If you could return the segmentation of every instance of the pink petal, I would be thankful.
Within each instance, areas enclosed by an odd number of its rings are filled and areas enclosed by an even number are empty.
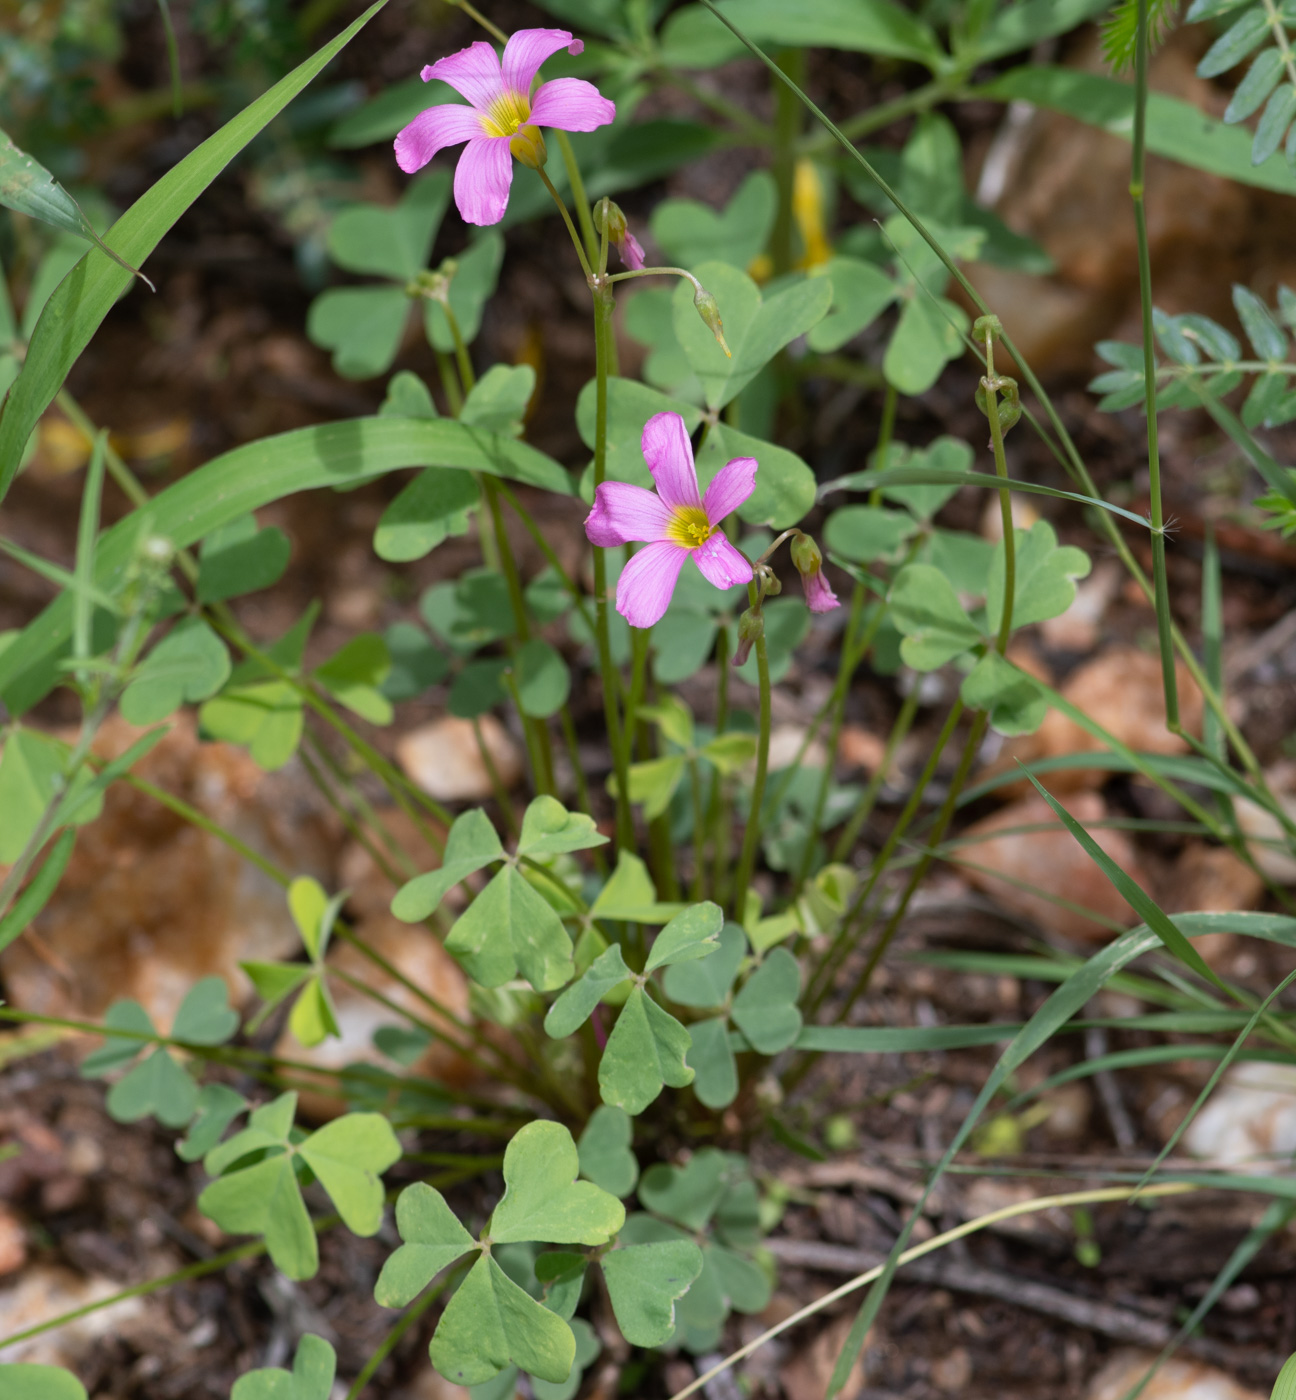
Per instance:
[[[502,67],[503,81],[507,87],[529,97],[532,83],[540,67],[549,56],[573,43],[573,35],[568,31],[553,29],[528,29],[515,32],[508,40],[504,50]]]
[[[647,628],[659,621],[667,609],[681,568],[689,551],[671,542],[661,541],[648,544],[633,556],[622,571],[617,586],[616,609],[634,627]]]
[[[754,480],[758,466],[757,459],[748,457],[733,459],[720,469],[707,488],[703,502],[708,521],[714,525],[719,523],[748,499],[754,489]]]
[[[428,163],[441,148],[483,136],[482,117],[473,107],[442,104],[425,110],[398,133],[394,143],[397,164],[404,173],[414,173]]]
[[[643,455],[662,499],[668,507],[700,507],[702,503],[695,470],[691,442],[683,419],[677,412],[664,411],[649,419],[643,430],[641,443]]]
[[[512,161],[507,137],[481,137],[468,141],[455,172],[454,193],[457,207],[464,221],[478,225],[490,225],[500,222],[506,210],[512,178]]]
[[[587,132],[613,121],[616,111],[615,103],[601,96],[592,84],[576,78],[559,78],[545,83],[536,91],[531,107],[531,122],[536,125],[570,131]]]
[[[807,604],[811,613],[826,613],[840,606],[838,598],[821,570],[801,576]]]
[[[645,255],[642,247],[632,233],[627,230],[624,239],[618,246],[618,251],[624,265],[631,270],[641,270],[645,265]]]
[[[596,490],[594,506],[585,523],[587,538],[596,545],[607,548],[631,542],[650,542],[668,539],[667,531],[671,518],[671,511],[655,493],[628,483],[605,481]]]
[[[752,567],[744,557],[722,533],[717,532],[692,553],[699,569],[705,578],[717,588],[724,589],[750,582],[754,576]]]
[[[466,48],[423,68],[421,76],[425,82],[435,78],[448,83],[475,107],[484,112],[489,108],[490,104],[504,93],[504,85],[499,60],[492,45],[484,41],[476,41]]]

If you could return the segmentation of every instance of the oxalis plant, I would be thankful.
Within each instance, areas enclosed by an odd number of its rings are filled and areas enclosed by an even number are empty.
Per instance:
[[[773,1296],[773,1260],[760,1244],[781,1208],[741,1151],[766,1133],[811,1154],[794,1093],[819,1056],[1007,1043],[925,1189],[929,1193],[985,1116],[1021,1110],[1012,1075],[1037,1049],[1076,1026],[1095,993],[1139,958],[1168,1019],[1210,1011],[1232,1040],[1203,1044],[1217,1066],[1197,1106],[1248,1041],[1289,1056],[1296,1035],[1274,989],[1262,999],[1219,978],[1190,940],[1220,929],[1296,946],[1288,914],[1164,914],[1026,770],[1071,833],[1142,921],[1087,960],[1038,959],[1057,989],[1025,1025],[919,1028],[859,1026],[873,976],[957,815],[986,733],[1029,734],[1055,705],[1098,738],[1102,761],[1153,782],[1199,830],[1253,862],[1232,802],[1245,796],[1295,833],[1223,702],[1218,558],[1208,549],[1200,659],[1174,625],[1166,582],[1155,409],[1204,404],[1262,475],[1270,524],[1293,529],[1296,487],[1255,433],[1292,417],[1290,291],[1271,309],[1243,288],[1235,301],[1256,358],[1214,321],[1154,311],[1142,208],[1150,34],[1174,19],[1138,0],[1113,20],[1112,49],[1132,48],[1132,168],[1144,317],[1142,346],[1105,345],[1107,408],[1146,405],[1152,508],[1145,519],[1103,501],[1051,401],[958,265],[974,255],[1037,268],[1041,255],[965,196],[956,135],[936,102],[1049,94],[1052,71],[1026,65],[974,91],[973,70],[1097,15],[1102,4],[970,5],[944,45],[928,22],[878,0],[826,20],[758,3],[683,6],[659,28],[660,4],[590,5],[597,54],[566,29],[502,32],[460,0],[488,36],[422,70],[446,100],[402,107],[394,157],[411,182],[394,208],[357,205],[336,216],[327,243],[335,263],[383,282],[324,291],[307,327],[342,373],[365,379],[390,370],[412,313],[420,315],[438,368],[436,385],[399,371],[378,415],[279,435],[226,453],[152,498],[63,386],[70,367],[167,227],[383,5],[378,4],[184,159],[78,259],[68,244],[17,322],[0,281],[0,493],[21,469],[37,419],[54,400],[92,439],[72,571],[2,538],[0,548],[59,592],[23,631],[0,638],[0,689],[8,714],[0,773],[0,949],[24,933],[49,901],[110,784],[127,783],[225,842],[281,884],[302,948],[293,961],[245,963],[260,1004],[245,1022],[219,977],[196,982],[165,1031],[135,1001],[117,1001],[98,1024],[3,1010],[0,1015],[101,1034],[81,1072],[110,1080],[106,1109],[122,1123],[154,1118],[208,1177],[197,1208],[241,1243],[174,1276],[193,1278],[262,1252],[292,1280],[314,1276],[322,1230],[397,1231],[373,1292],[393,1327],[346,1392],[354,1400],[425,1313],[430,1365],[477,1396],[571,1400],[604,1350],[715,1353],[731,1313],[759,1314]],[[433,930],[470,980],[472,1014],[461,1016],[367,945],[345,920],[348,894],[286,869],[133,770],[183,705],[197,706],[202,735],[241,746],[267,771],[296,759],[398,887],[392,914]],[[476,528],[483,564],[425,592],[412,618],[306,665],[316,607],[276,639],[250,636],[229,601],[280,581],[290,548],[254,511],[291,491],[354,485],[413,468],[375,530],[375,553],[398,565]],[[1014,527],[1012,491],[1079,501],[1156,606],[1169,721],[1194,751],[1173,764],[1129,749],[1007,655],[1017,630],[1064,613],[1091,561],[1044,522]],[[573,408],[593,461],[575,474],[520,438],[534,372],[499,364],[479,374],[472,347],[504,256],[498,226],[515,198],[529,218],[556,209],[592,298],[594,376]],[[720,212],[672,200],[653,215],[654,240],[681,264],[655,267],[605,187],[630,85],[646,75],[680,84],[771,159]],[[1216,1189],[1267,1192],[1271,1204],[1183,1327],[1186,1337],[1268,1237],[1292,1220],[1290,1178],[1162,1171],[1160,1160],[1140,1178],[1022,1203],[910,1247],[915,1209],[888,1259],[707,1368],[676,1400],[830,1302],[869,1288],[826,1393],[841,1390],[899,1266],[1014,1213]],[[493,804],[450,813],[388,761],[365,733],[392,722],[393,704],[444,684],[449,711],[474,723],[508,709],[525,739],[532,799],[519,811],[495,772]],[[853,677],[865,665],[909,677],[886,760],[916,720],[923,673],[945,668],[958,684],[920,774],[876,851],[860,854],[888,762],[862,791],[801,763],[818,735],[835,751]],[[772,405],[794,389],[798,368],[866,381],[884,394],[876,451],[857,471],[824,483],[773,435]],[[799,89],[800,46],[825,42],[928,66],[930,82],[839,129]],[[1206,55],[1209,72],[1265,43],[1226,123],[1265,107],[1254,156],[1270,160],[1292,116],[1287,12],[1267,3],[1245,12]],[[770,773],[772,694],[816,615],[831,632],[837,673],[793,763]],[[924,392],[957,355],[975,356],[986,438],[910,447],[894,438],[898,396]],[[374,1037],[389,1063],[328,1074],[250,1039],[272,1014],[308,1049],[340,1034],[332,985],[373,996],[394,1019]],[[232,1400],[329,1400],[338,1364],[328,1341],[304,1334],[291,1365],[241,1375]],[[10,143],[2,200],[79,238],[101,236],[48,172]],[[749,51],[768,67],[777,101],[771,129],[680,75]],[[598,671],[607,754],[605,791],[590,790],[571,708],[571,658]],[[517,487],[559,495],[584,517],[590,579],[566,571]],[[1009,478],[1005,436],[1038,430],[1074,479],[1070,492]],[[0,1363],[5,1400],[85,1400],[79,1381],[55,1367]],[[960,488],[995,492],[1003,531],[995,544],[937,521]],[[825,170],[888,216],[828,246]],[[354,778],[360,768],[412,822],[436,859],[420,874]],[[58,684],[82,704],[79,735],[68,743],[21,719]],[[341,940],[405,987],[419,1011],[382,996],[328,959]],[[407,1068],[435,1040],[474,1070],[472,1090],[419,1078]],[[621,292],[628,331],[649,348],[643,382],[618,375],[612,317]],[[477,234],[458,258],[429,262],[450,198]],[[1204,737],[1178,724],[1176,654],[1207,700]],[[872,159],[853,142],[900,116],[920,114],[905,148]],[[893,307],[881,368],[837,354]],[[95,738],[115,712],[141,731],[118,759],[96,757]],[[299,1113],[299,1091],[326,1085],[345,1110],[320,1125]],[[548,562],[524,579],[505,530],[511,515]],[[715,699],[696,713],[674,689],[711,663]],[[423,1155],[419,1133],[466,1134],[483,1151]],[[135,509],[102,531],[100,501],[108,476]],[[1114,517],[1147,531],[1154,569],[1144,576]],[[389,104],[351,117],[343,145],[391,119]],[[571,72],[537,81],[564,54],[621,96]],[[453,176],[424,170],[443,148],[462,145]],[[739,707],[733,675],[755,690],[756,715]],[[1239,6],[1210,3],[1188,13],[1206,23]],[[769,907],[753,883],[761,865],[774,877]],[[1250,376],[1240,417],[1224,400]],[[1273,1394],[1296,1395],[1293,1359]],[[822,546],[800,525],[819,506]],[[980,315],[944,297],[953,279]],[[804,598],[781,595],[794,570]]]

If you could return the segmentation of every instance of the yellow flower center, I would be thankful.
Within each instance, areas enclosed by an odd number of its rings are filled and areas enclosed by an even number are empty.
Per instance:
[[[483,119],[485,134],[492,137],[510,137],[526,123],[530,115],[530,102],[526,95],[516,91],[507,91],[493,101]]]
[[[688,549],[695,549],[701,546],[715,533],[716,527],[709,521],[703,508],[679,506],[674,509],[673,517],[666,529],[672,541]]]

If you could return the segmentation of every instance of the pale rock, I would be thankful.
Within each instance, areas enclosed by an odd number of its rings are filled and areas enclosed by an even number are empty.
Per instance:
[[[994,898],[1002,907],[1031,921],[1046,932],[1081,941],[1105,941],[1113,935],[1105,926],[1085,914],[1052,902],[1046,895],[1071,902],[1124,926],[1134,922],[1133,912],[1099,868],[1038,795],[1015,802],[965,830],[959,856],[971,864],[961,868],[966,880]],[[1077,793],[1062,804],[1075,819],[1087,827],[1098,846],[1142,887],[1148,886],[1129,836],[1118,830],[1092,828],[1107,815],[1105,803],[1097,793]],[[1015,829],[1038,825],[1046,828],[1035,832]],[[1007,877],[1031,888],[1023,888],[1001,877]]]
[[[1001,505],[997,495],[990,495],[983,510],[980,523],[980,532],[983,538],[992,543],[998,544],[1003,539],[1003,526]],[[1026,497],[1017,492],[1011,499],[1011,514],[1015,529],[1029,531],[1041,518],[1039,513]]]
[[[354,934],[430,997],[455,1020],[470,1021],[468,982],[463,972],[436,937],[421,926],[404,923],[381,912],[359,922]],[[408,1024],[397,1013],[335,976],[328,980],[341,1037],[328,1037],[315,1047],[302,1047],[285,1027],[275,1054],[323,1069],[338,1070],[358,1062],[396,1071],[399,1067],[373,1045],[373,1033],[383,1026]],[[391,976],[350,943],[335,939],[328,955],[328,966],[350,975],[414,1016],[462,1040],[451,1019],[439,1014],[401,981]],[[474,1078],[474,1067],[452,1048],[435,1039],[407,1071],[412,1075],[461,1085]],[[337,1097],[306,1091],[301,1094],[301,1109],[315,1119],[328,1119],[346,1110],[344,1102]]]
[[[845,771],[862,769],[871,774],[879,768],[885,756],[886,740],[860,726],[847,724],[840,730],[838,745],[838,762]]]
[[[1120,646],[1111,648],[1075,670],[1060,689],[1062,696],[1127,747],[1165,755],[1186,752],[1187,742],[1166,729],[1160,657],[1133,648]],[[1062,755],[1104,751],[1106,744],[1060,711],[1051,708],[1037,731],[1007,741],[983,778],[1016,770],[1018,762],[1029,763]],[[1180,664],[1176,665],[1181,721],[1190,732],[1201,733],[1202,699],[1187,670]],[[1048,774],[1050,791],[1062,792],[1101,787],[1111,775],[1107,769],[1061,769]],[[1015,796],[1031,790],[1026,780],[1000,788],[1002,795]]]
[[[1254,869],[1227,847],[1209,845],[1200,841],[1189,841],[1180,854],[1159,902],[1167,913],[1249,911],[1257,907],[1264,893],[1264,880]],[[1232,950],[1237,940],[1232,932],[1216,932],[1198,936],[1192,940],[1194,947],[1213,968]]]
[[[1292,854],[1294,844],[1292,838],[1287,835],[1277,817],[1252,800],[1237,798],[1234,805],[1239,825],[1247,838],[1250,851],[1261,871],[1275,882],[1286,885],[1296,884],[1296,855]],[[1296,798],[1282,791],[1276,791],[1275,796],[1290,820],[1296,821]]]
[[[956,1347],[953,1351],[932,1361],[930,1374],[934,1384],[942,1391],[956,1394],[964,1391],[972,1378],[973,1368],[970,1354],[965,1347]]]
[[[1258,1061],[1245,1061],[1231,1066],[1183,1136],[1184,1147],[1192,1154],[1226,1168],[1264,1173],[1274,1170],[1274,1160],[1289,1159],[1296,1150],[1296,1066]]]
[[[0,1290],[0,1336],[8,1336],[47,1322],[63,1314],[99,1302],[121,1291],[123,1285],[106,1277],[82,1277],[64,1269],[37,1264],[23,1272],[12,1286]],[[144,1302],[139,1298],[129,1298],[71,1321],[52,1331],[0,1349],[0,1363],[19,1363],[73,1367],[100,1338],[116,1333],[122,1326],[143,1316]]]
[[[840,1353],[854,1324],[854,1313],[849,1313],[836,1319],[780,1369],[779,1375],[787,1400],[822,1400]],[[865,1343],[851,1368],[841,1392],[844,1396],[854,1396],[863,1384],[862,1356],[869,1339],[866,1335]]]
[[[1202,1362],[1184,1358],[1172,1358],[1163,1364],[1141,1394],[1141,1400],[1269,1400],[1263,1393],[1240,1385],[1226,1374]],[[1085,1400],[1121,1400],[1139,1382],[1156,1360],[1155,1353],[1126,1350],[1117,1353],[1094,1378]]]
[[[397,759],[406,775],[424,791],[439,801],[479,801],[492,796],[492,784],[478,745],[473,721],[452,716],[445,716],[408,732],[396,744]],[[523,766],[519,747],[499,722],[487,713],[478,720],[484,745],[505,788],[512,788],[522,778]]]
[[[775,726],[770,733],[768,768],[772,772],[787,768],[796,760],[802,744],[805,740],[807,731],[802,725],[785,724]],[[826,747],[817,737],[810,742],[800,760],[800,767],[822,769],[827,760]]]
[[[243,1002],[252,990],[239,962],[291,955],[301,945],[280,886],[216,837],[188,823],[150,797],[119,781],[107,791],[103,815],[80,831],[73,857],[54,897],[24,936],[0,955],[0,972],[9,1001],[20,1009],[53,1016],[98,1017],[119,997],[139,1000],[159,1029],[168,1029],[181,1001],[198,979],[213,974],[223,977],[235,1002]],[[307,787],[286,774],[265,775],[240,748],[199,741],[193,719],[181,714],[173,719],[171,732],[134,767],[133,773],[186,802],[285,869],[327,879],[333,856],[333,830]],[[125,751],[143,732],[115,718],[103,727],[94,746],[98,756],[109,760]]]
[[[25,1231],[20,1220],[4,1206],[0,1204],[0,1276],[15,1273],[26,1261],[27,1255]]]
[[[1101,639],[1101,625],[1108,606],[1118,596],[1125,572],[1115,560],[1103,559],[1096,563],[1090,575],[1077,583],[1075,599],[1065,612],[1039,624],[1040,635],[1048,646],[1062,650],[1086,653],[1091,652]]]

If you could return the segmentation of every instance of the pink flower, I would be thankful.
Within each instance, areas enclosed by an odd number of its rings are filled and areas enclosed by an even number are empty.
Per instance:
[[[801,533],[794,538],[790,550],[792,560],[800,575],[808,609],[813,613],[826,613],[840,606],[838,598],[822,572],[823,556],[817,544],[811,536]]]
[[[587,81],[565,77],[545,83],[531,96],[531,85],[542,63],[560,48],[579,55],[584,45],[565,30],[533,29],[515,32],[505,46],[502,65],[492,46],[481,40],[422,69],[422,80],[442,79],[468,100],[469,107],[449,103],[428,108],[398,133],[395,142],[397,164],[408,174],[423,168],[441,148],[467,141],[456,170],[454,188],[456,204],[465,221],[483,226],[499,222],[505,213],[512,177],[511,142],[520,142],[519,156],[528,164],[543,163],[543,141],[536,128],[547,127],[570,131],[590,131],[613,120],[616,106]]]
[[[650,628],[664,615],[685,559],[691,555],[705,579],[721,590],[752,581],[753,568],[718,528],[721,521],[751,496],[758,464],[754,458],[732,459],[717,473],[703,497],[699,489],[690,440],[682,416],[670,411],[657,414],[644,425],[641,448],[656,486],[656,492],[623,482],[606,481],[597,488],[594,506],[584,525],[588,539],[603,548],[641,541],[646,547],[635,553],[621,573],[616,594],[616,609],[633,627]]]

